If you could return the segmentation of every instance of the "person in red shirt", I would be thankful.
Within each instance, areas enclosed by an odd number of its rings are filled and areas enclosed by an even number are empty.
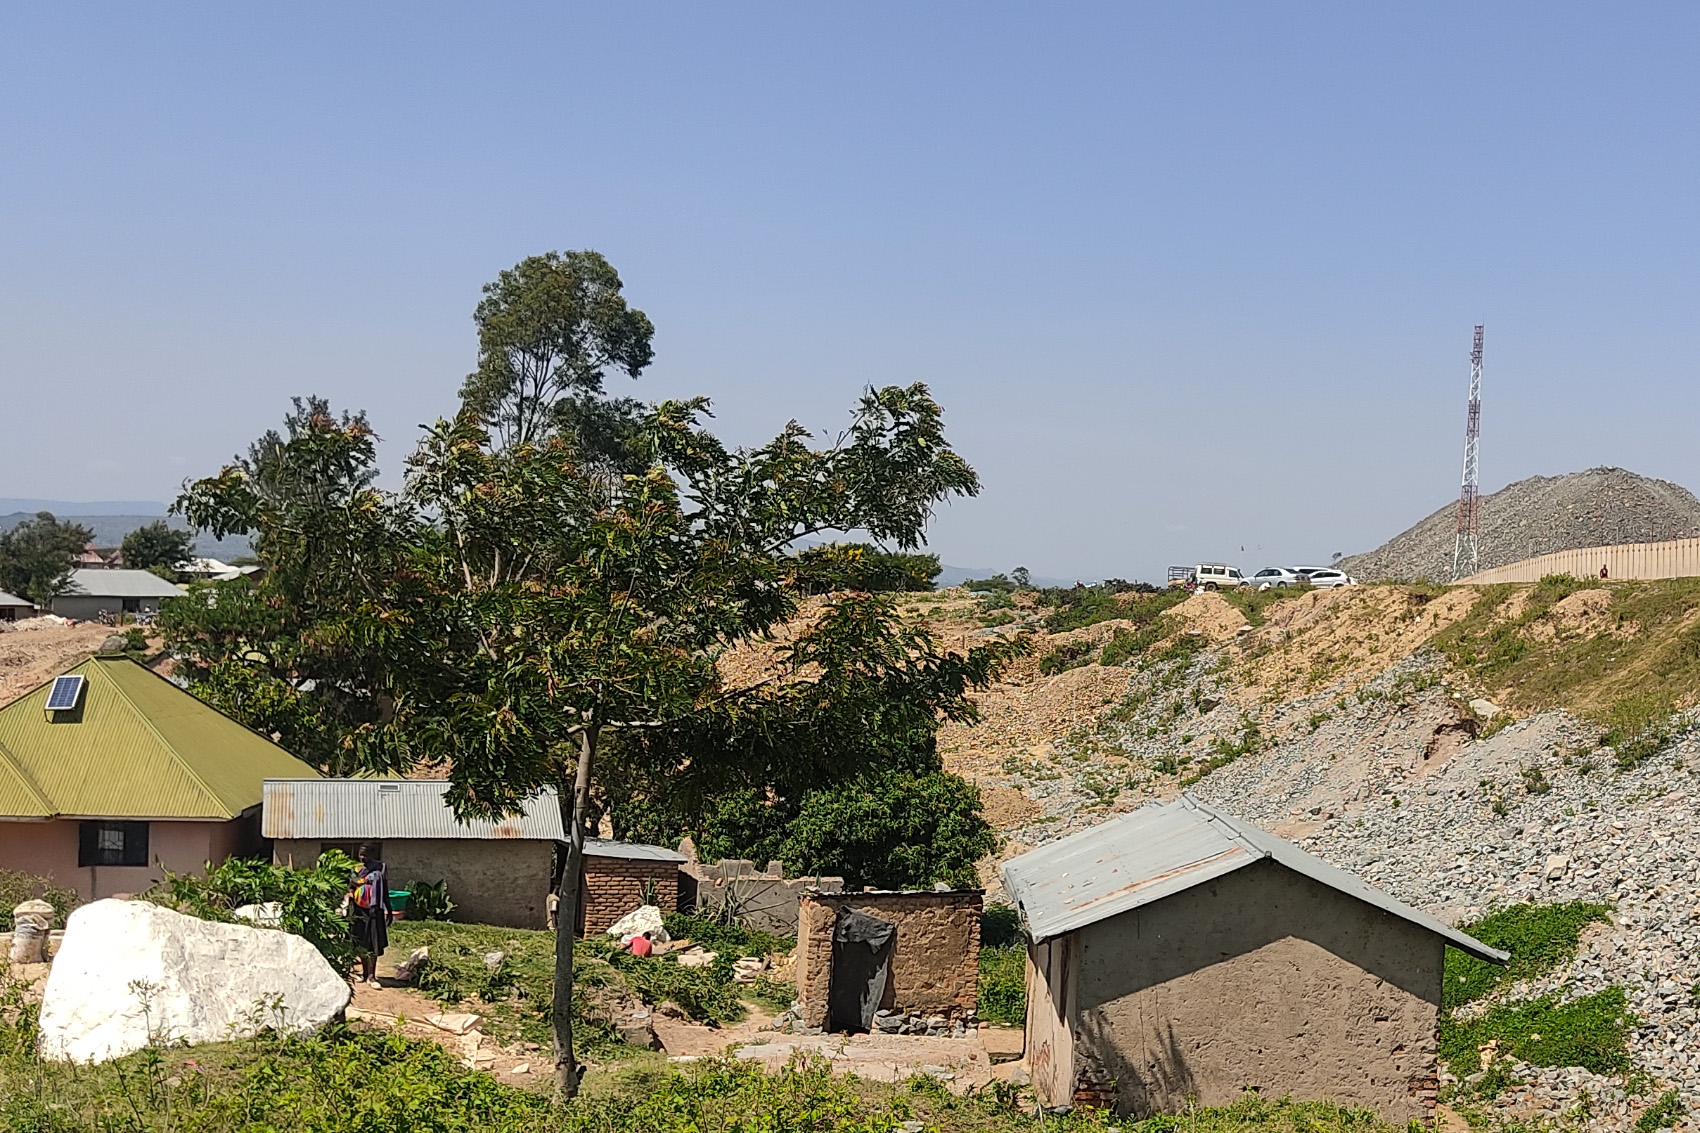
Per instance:
[[[628,949],[634,956],[647,957],[653,953],[653,945],[650,932],[646,932],[632,937],[628,945]]]

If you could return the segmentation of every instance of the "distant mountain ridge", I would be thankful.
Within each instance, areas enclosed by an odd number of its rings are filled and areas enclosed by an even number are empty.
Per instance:
[[[164,505],[134,504],[129,506],[141,508],[154,507],[155,511],[137,511],[119,514],[100,514],[60,509],[99,506],[92,504],[79,505],[57,501],[0,499],[0,505],[37,504],[42,506],[15,509],[8,514],[0,514],[0,531],[8,530],[41,511],[49,511],[58,518],[73,521],[91,529],[93,543],[98,547],[118,547],[126,535],[140,527],[163,519],[175,530],[190,530],[181,516],[166,516]],[[247,537],[231,536],[221,540],[206,532],[196,534],[195,551],[197,556],[224,560],[253,554]]]

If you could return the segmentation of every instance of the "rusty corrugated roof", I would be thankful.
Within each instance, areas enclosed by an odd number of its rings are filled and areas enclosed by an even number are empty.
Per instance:
[[[221,820],[233,818],[260,802],[262,784],[267,776],[316,774],[309,765],[125,656],[100,656],[68,670],[86,678],[78,709],[48,714],[44,709],[51,681],[0,709],[0,818],[86,817]]]
[[[1448,944],[1485,961],[1504,963],[1509,955],[1487,946],[1283,840],[1228,815],[1187,794],[1165,806],[1146,807],[1013,858],[1002,866],[1004,881],[1035,944],[1150,903],[1267,859],[1444,937]]]

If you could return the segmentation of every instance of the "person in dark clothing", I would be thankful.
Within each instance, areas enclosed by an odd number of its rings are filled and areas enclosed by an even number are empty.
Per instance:
[[[360,971],[359,980],[375,987],[382,986],[377,978],[377,959],[388,947],[388,927],[391,917],[387,871],[373,843],[365,843],[359,849],[358,855],[360,864],[351,876],[349,894],[350,929]]]

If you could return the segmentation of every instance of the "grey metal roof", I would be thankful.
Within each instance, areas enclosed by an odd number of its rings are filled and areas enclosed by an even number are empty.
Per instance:
[[[593,838],[587,838],[584,845],[584,854],[588,857],[602,857],[629,860],[644,860],[681,863],[687,860],[684,855],[661,846]]]
[[[496,822],[483,819],[461,824],[443,799],[448,783],[438,780],[330,779],[266,779],[263,786],[262,835],[267,838],[330,840],[393,839],[492,839],[563,840],[564,835],[554,791],[546,790],[527,805],[523,814]]]
[[[33,608],[35,604],[28,600],[0,590],[0,607],[26,607]]]
[[[1188,794],[1161,807],[1146,807],[1011,859],[1002,866],[1003,879],[1035,944],[1153,902],[1266,859],[1442,936],[1447,943],[1479,959],[1502,964],[1510,957],[1401,902],[1291,844],[1213,808]]]
[[[108,598],[140,598],[181,596],[185,590],[145,570],[84,568],[72,571],[65,597],[89,596]]]

